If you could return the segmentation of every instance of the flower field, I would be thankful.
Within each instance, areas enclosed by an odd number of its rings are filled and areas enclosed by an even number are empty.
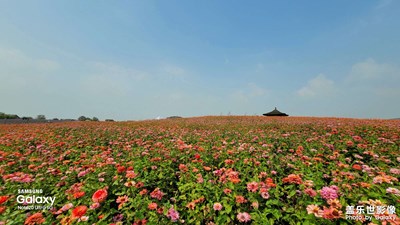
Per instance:
[[[211,224],[400,224],[400,120],[370,120],[327,118],[305,118],[297,117],[275,118],[252,116],[221,116],[130,122],[72,122],[48,124],[16,124],[0,125],[0,224]]]

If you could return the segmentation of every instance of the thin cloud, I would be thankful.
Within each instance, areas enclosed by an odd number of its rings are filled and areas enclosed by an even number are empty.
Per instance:
[[[333,92],[334,88],[334,82],[331,80],[327,78],[323,74],[319,74],[319,75],[312,79],[308,81],[307,85],[303,87],[297,91],[297,94],[302,97],[309,97],[326,96]]]
[[[21,75],[22,73],[27,74],[35,74],[36,71],[41,73],[46,72],[50,72],[56,70],[60,68],[60,64],[55,61],[50,59],[42,58],[37,59],[29,56],[23,52],[17,49],[8,49],[0,48],[0,64],[2,73],[15,73],[12,75]]]
[[[400,75],[400,70],[394,66],[393,66],[389,64],[381,63],[377,63],[374,59],[370,58],[362,62],[359,62],[353,65],[350,72],[348,78],[347,76],[347,81],[350,82],[369,81],[387,79],[392,79]]]

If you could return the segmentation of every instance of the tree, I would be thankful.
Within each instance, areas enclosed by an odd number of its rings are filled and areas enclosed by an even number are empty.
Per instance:
[[[37,115],[36,119],[39,120],[46,120],[46,119],[45,115]]]
[[[17,115],[13,114],[5,114],[7,113],[0,112],[0,119],[18,119],[21,118]]]
[[[84,116],[81,116],[77,119],[80,121],[86,121],[88,119]]]
[[[100,120],[96,117],[94,117],[93,116],[92,121],[98,121]]]

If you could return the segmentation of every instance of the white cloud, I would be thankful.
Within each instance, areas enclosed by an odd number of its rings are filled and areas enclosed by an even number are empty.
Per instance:
[[[260,87],[254,83],[248,83],[247,86],[243,87],[243,88],[236,91],[232,94],[233,98],[241,102],[246,102],[253,98],[265,96],[268,92],[268,90],[264,88]]]
[[[400,70],[394,66],[393,66],[389,64],[382,63],[378,63],[373,59],[370,58],[362,62],[357,63],[352,66],[351,70],[347,79],[348,82],[369,81],[374,80],[391,79],[400,76]]]
[[[26,74],[35,75],[35,73],[42,72],[40,73],[54,71],[60,67],[59,63],[53,60],[41,58],[42,59],[37,59],[28,56],[23,52],[17,49],[8,49],[0,48],[0,64],[2,73],[14,73],[13,76],[17,75]]]
[[[334,82],[331,80],[327,78],[323,74],[319,74],[319,75],[312,79],[308,81],[307,85],[303,87],[297,91],[297,94],[303,97],[311,97],[322,96],[326,96],[330,94],[334,91]]]

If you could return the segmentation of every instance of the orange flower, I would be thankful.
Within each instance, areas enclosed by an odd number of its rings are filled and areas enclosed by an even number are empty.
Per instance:
[[[83,197],[85,194],[85,192],[81,191],[77,192],[76,191],[73,195],[75,199],[77,199]]]
[[[362,170],[362,169],[361,165],[357,164],[354,164],[352,167],[353,169],[358,170]]]
[[[236,198],[236,203],[243,204],[241,203],[246,203],[247,201],[244,197],[239,195],[239,196],[234,197]]]
[[[302,180],[300,176],[295,174],[289,174],[291,175],[287,175],[289,176],[282,179],[283,183],[299,184],[303,183],[302,182]]]
[[[266,178],[265,182],[267,186],[267,187],[271,188],[269,187],[276,187],[276,183],[275,185],[273,180],[271,179],[273,178]]]
[[[342,211],[339,210],[335,208],[331,207],[327,208],[324,206],[324,208],[322,212],[322,217],[325,219],[338,219],[342,217]]]
[[[44,219],[42,214],[40,213],[36,213],[30,216],[25,220],[24,225],[32,225],[41,224],[45,222],[45,219]]]
[[[179,170],[183,172],[187,172],[188,171],[188,167],[187,169],[186,165],[182,164],[180,164],[178,168],[179,168]]]
[[[240,183],[241,180],[238,178],[233,177],[229,178],[230,182],[234,183],[235,184]]]
[[[148,204],[148,208],[149,210],[153,210],[157,209],[157,203],[153,202]]]
[[[101,203],[104,202],[107,197],[108,194],[106,190],[104,189],[100,189],[98,190],[93,194],[92,198],[93,202]]]
[[[75,218],[79,218],[83,216],[83,214],[84,216],[87,210],[87,207],[83,205],[79,206],[76,207],[76,208],[72,210],[72,217]]]
[[[307,209],[307,213],[310,214],[314,214],[314,216],[319,217],[321,217],[322,211],[317,205],[313,204],[314,205],[308,205],[306,209]]]
[[[210,171],[211,169],[211,167],[205,166],[203,166],[203,169],[206,171]]]
[[[186,206],[188,209],[193,210],[195,208],[196,204],[195,202],[189,202]]]

